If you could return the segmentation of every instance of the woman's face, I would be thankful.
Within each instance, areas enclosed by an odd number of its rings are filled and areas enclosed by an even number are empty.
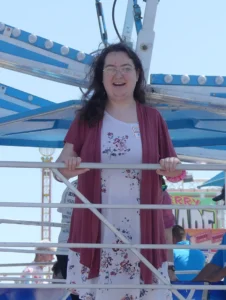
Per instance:
[[[133,100],[133,95],[134,91],[139,75],[135,68],[133,61],[129,58],[125,52],[110,52],[106,57],[103,72],[103,83],[109,100],[118,101],[129,100]]]

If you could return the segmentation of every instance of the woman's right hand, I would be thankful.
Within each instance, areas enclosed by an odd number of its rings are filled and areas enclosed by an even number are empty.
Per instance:
[[[79,169],[78,166],[79,166],[81,162],[81,158],[80,157],[76,157],[75,156],[71,157],[67,157],[69,158],[65,159],[64,163],[66,164],[66,169],[71,173],[73,173],[73,176],[81,175],[82,174],[90,170],[88,169],[83,169],[85,168]]]

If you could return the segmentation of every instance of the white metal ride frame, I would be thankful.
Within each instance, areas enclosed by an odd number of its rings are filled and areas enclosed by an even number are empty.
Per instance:
[[[139,30],[137,27],[137,34],[136,51],[140,58],[142,62],[144,70],[145,76],[146,81],[148,82],[149,73],[150,69],[152,54],[154,43],[155,36],[154,27],[158,4],[159,0],[146,0],[145,12],[143,19],[143,24],[141,24]],[[132,0],[128,0],[127,10],[123,29],[122,38],[124,40],[128,43],[132,43],[131,42],[134,20],[135,10],[134,12],[135,2],[138,6],[137,1]],[[135,21],[136,24],[136,18]]]
[[[188,248],[203,248],[203,246],[191,245],[187,246],[169,245],[144,245],[132,244],[106,219],[103,216],[98,210],[99,207],[114,208],[165,209],[174,208],[176,206],[168,205],[98,205],[92,204],[57,170],[61,168],[65,168],[65,164],[61,163],[41,163],[19,162],[0,162],[0,167],[21,168],[50,168],[58,178],[62,180],[70,189],[73,192],[79,197],[84,204],[39,204],[39,207],[72,207],[81,208],[81,207],[89,209],[111,230],[120,238],[123,243],[116,246],[119,248],[128,248],[161,280],[162,284],[158,285],[108,285],[107,288],[128,288],[133,289],[137,288],[158,289],[169,289],[181,300],[185,300],[185,298],[176,290],[184,288],[191,289],[190,296],[186,299],[192,299],[193,296],[196,289],[204,290],[211,289],[220,289],[216,286],[212,286],[184,285],[173,285],[168,283],[168,282],[160,273],[139,251],[139,249],[159,249]],[[83,168],[96,169],[101,168],[126,169],[128,168],[145,170],[155,170],[159,168],[160,164],[112,164],[90,163],[84,163],[79,167]],[[222,170],[226,171],[226,165],[218,164],[200,165],[194,164],[186,165],[182,164],[177,167],[177,169],[198,170]],[[114,248],[116,244],[62,244],[52,243],[48,246],[71,248]],[[0,243],[0,247],[46,247],[41,243]],[[54,284],[54,287],[59,288],[106,288],[106,285],[76,285]],[[50,285],[27,285],[21,284],[16,287],[23,288],[39,287],[50,288]],[[205,245],[205,248],[213,249],[222,249],[226,250],[226,246]],[[14,203],[14,206],[19,207],[23,206],[25,207],[30,205],[26,203]],[[12,203],[0,203],[0,206],[12,206]],[[2,284],[0,285],[6,288],[12,287],[12,284]],[[191,206],[183,206],[187,209],[193,209],[198,208]],[[225,209],[225,206],[217,206],[216,209]],[[226,286],[220,288],[226,291]]]

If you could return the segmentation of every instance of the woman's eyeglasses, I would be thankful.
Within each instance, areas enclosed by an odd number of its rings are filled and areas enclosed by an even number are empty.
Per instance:
[[[112,76],[116,75],[117,73],[118,72],[119,72],[124,75],[131,73],[134,69],[134,67],[130,66],[125,66],[117,68],[115,67],[109,67],[111,66],[104,68],[103,71],[104,72],[109,75]]]

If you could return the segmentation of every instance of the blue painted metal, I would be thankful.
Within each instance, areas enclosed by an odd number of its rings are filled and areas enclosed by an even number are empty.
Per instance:
[[[200,186],[198,187],[201,188],[201,187],[214,186],[223,187],[225,183],[225,176],[224,172],[220,172],[220,173],[213,177],[209,180],[205,182]]]
[[[192,290],[188,289],[190,290],[180,289],[182,290],[178,290],[178,291],[185,299],[189,298],[190,299],[202,300],[203,298],[204,291],[202,290],[196,290],[192,298],[189,297],[189,294],[192,293]],[[172,284],[179,285],[193,285],[194,283],[194,282],[188,281],[174,281],[176,282],[171,282]],[[206,283],[202,282],[195,282],[196,286],[197,285],[203,285]],[[173,300],[178,300],[179,298],[174,295],[173,296]]]
[[[133,6],[134,14],[134,18],[137,34],[139,33],[142,28],[142,14],[140,6],[138,5],[137,0],[133,0],[134,4]]]
[[[9,97],[9,101],[12,100],[19,102],[16,104],[19,105],[20,101],[21,101],[28,104],[28,103],[38,107],[43,107],[48,106],[53,104],[55,102],[50,101],[45,99],[28,93],[11,87],[0,83],[0,94],[2,97],[5,96]]]
[[[215,97],[221,98],[225,98],[226,100],[226,93],[210,93],[210,96]]]
[[[30,60],[51,65],[58,67],[65,68],[65,69],[68,68],[68,64],[63,63],[55,59],[53,59],[44,55],[39,54],[34,52],[12,44],[2,41],[0,41],[0,46],[1,52],[11,55]]]
[[[23,112],[27,111],[28,109],[24,107],[18,105],[4,100],[0,98],[0,108],[2,108],[9,111],[14,112],[20,113]]]
[[[226,95],[226,77],[208,76],[202,77],[190,75],[187,82],[183,81],[183,76],[177,75],[168,76],[164,74],[153,74],[151,83],[158,93],[169,95],[176,95],[180,100],[180,105],[169,102],[155,102],[154,106],[160,111],[167,123],[171,137],[175,147],[213,147],[217,149],[226,146],[226,131],[224,110],[226,106],[224,99],[219,103],[219,99]],[[66,102],[60,105],[12,88],[0,85],[0,105],[4,113],[0,117],[0,145],[7,145],[46,147],[63,147],[62,141],[74,116],[74,112],[71,107],[77,108],[81,102]],[[17,29],[6,24],[0,33],[0,66],[48,79],[84,87],[88,85],[87,76],[87,67],[93,62],[93,56],[67,47],[66,52],[62,53],[62,45]],[[141,12],[138,5],[138,1],[134,0],[134,10],[138,30],[140,30],[141,22]],[[98,16],[103,19],[103,35],[106,29],[100,0],[96,0]],[[214,87],[210,91],[204,92],[204,89],[197,90],[201,87]],[[195,96],[198,90],[199,97],[204,97],[202,102]],[[199,109],[190,109],[194,105]],[[9,101],[8,97],[16,101]],[[178,90],[178,86],[184,89]],[[215,101],[209,101],[209,97]],[[102,36],[107,43],[106,37]]]
[[[61,300],[66,298],[67,292],[65,289],[34,289],[28,288],[24,289],[14,288],[7,289],[3,288],[0,288],[0,300],[47,300],[45,299],[52,300]],[[68,297],[67,300],[71,300],[71,297]]]
[[[1,28],[5,28],[0,33],[0,67],[1,67],[24,73],[43,78],[81,87],[87,87],[88,83],[86,78],[89,67],[93,61],[93,56],[48,40],[39,36],[35,36],[28,32],[20,30],[8,25],[1,24]]]
[[[23,42],[23,43],[19,43],[17,44],[22,46],[24,42],[25,43],[46,51],[56,54],[62,57],[67,57],[75,61],[81,62],[77,59],[77,55],[81,52],[80,51],[70,48],[68,54],[64,55],[61,53],[61,49],[63,45],[56,42],[53,43],[53,47],[52,48],[47,50],[45,46],[45,42],[49,40],[48,39],[38,36],[36,42],[32,43],[29,42],[29,38],[32,34],[28,32],[21,30],[20,31],[20,35],[16,37],[12,34],[10,35],[9,39],[11,39],[15,40],[19,42]],[[83,63],[88,65],[92,63],[93,58],[90,54],[85,54],[85,59],[84,57]],[[15,28],[15,27],[5,24],[6,27],[8,31],[12,30],[12,33]],[[4,36],[5,38],[7,37],[3,35],[5,30],[1,30],[3,31],[0,31],[0,35]]]
[[[74,118],[76,109],[81,105],[81,101],[68,101],[60,104],[53,104],[45,107],[30,110],[20,113],[0,118],[0,144],[3,145],[25,146],[42,147],[55,147],[59,148],[63,146],[63,140],[73,118]],[[212,146],[216,149],[220,146],[226,146],[226,128],[222,128],[220,124],[218,130],[209,130],[205,129],[205,122],[212,123],[210,122],[219,123],[225,118],[203,111],[194,113],[189,110],[169,112],[171,111],[160,110],[167,123],[172,140],[175,147],[199,147]],[[202,128],[197,128],[198,123],[202,121]]]
[[[63,141],[69,127],[76,114],[76,110],[80,106],[81,102],[73,100],[58,104],[52,104],[52,105],[36,109],[29,110],[24,112],[0,118],[0,145],[9,146],[40,147],[59,148],[63,148]]]

